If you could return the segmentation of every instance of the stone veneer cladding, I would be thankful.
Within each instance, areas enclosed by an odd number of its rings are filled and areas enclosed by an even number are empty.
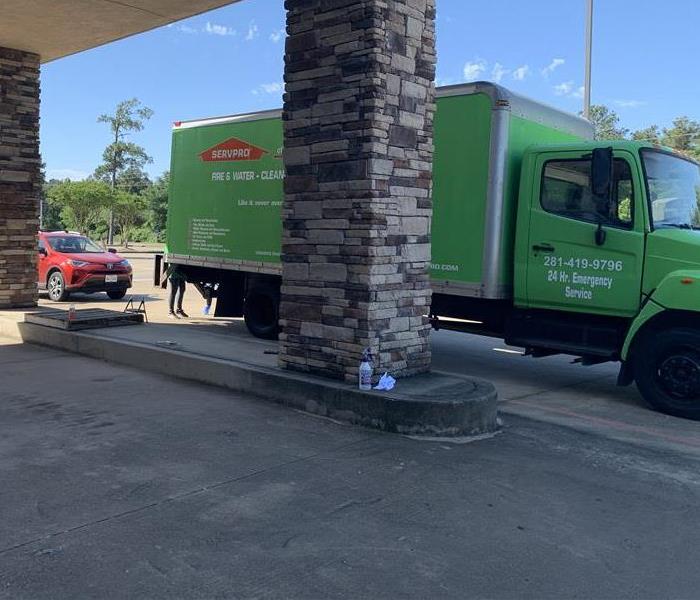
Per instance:
[[[372,348],[376,370],[402,376],[428,371],[431,363],[428,314],[431,295],[429,278],[432,178],[435,53],[435,0],[286,0],[287,24],[284,119],[286,180],[283,218],[280,365],[285,368],[355,381],[363,347]]]
[[[37,301],[37,259],[38,203],[41,179],[40,174],[41,165],[39,153],[39,80],[40,64],[38,55],[0,47],[0,308],[35,306]]]

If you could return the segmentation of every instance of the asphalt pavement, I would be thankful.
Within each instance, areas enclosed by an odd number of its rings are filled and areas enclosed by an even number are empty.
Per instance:
[[[563,356],[534,361],[495,340],[441,331],[433,335],[434,368],[493,380],[502,399],[503,431],[493,437],[464,444],[419,440],[346,426],[222,390],[44,348],[0,340],[0,598],[301,598],[534,598],[696,598],[699,588],[700,424],[650,412],[634,389],[615,387],[615,365],[582,368]],[[241,320],[204,318],[199,295],[190,286],[184,306],[192,318],[174,323],[168,320],[164,291],[151,287],[151,256],[133,255],[136,297],[146,299],[152,326],[115,329],[102,335],[142,337],[141,343],[175,336],[188,350],[273,366],[275,345],[249,337]],[[123,304],[101,296],[74,296],[67,304],[121,309]]]
[[[422,441],[345,426],[223,391],[39,347],[9,343],[0,345],[1,400],[0,409],[0,597],[9,599],[74,598],[542,598],[695,598],[699,589],[700,481],[697,459],[684,454],[642,447],[514,416],[506,418],[504,431],[492,438],[465,444]]]

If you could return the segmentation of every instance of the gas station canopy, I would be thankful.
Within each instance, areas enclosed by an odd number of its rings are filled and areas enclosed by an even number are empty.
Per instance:
[[[239,0],[1,0],[0,5],[0,46],[40,54],[42,62],[47,62],[182,19],[233,3]]]

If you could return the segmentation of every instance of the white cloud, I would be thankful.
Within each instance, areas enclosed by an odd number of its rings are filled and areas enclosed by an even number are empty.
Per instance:
[[[74,181],[86,179],[89,175],[88,173],[80,170],[68,168],[55,168],[46,170],[46,180],[56,179],[61,180],[69,179]]]
[[[554,88],[555,95],[560,96],[570,96],[574,89],[574,81],[570,81],[559,84],[555,85]]]
[[[487,67],[487,62],[481,59],[477,59],[476,61],[471,61],[466,63],[463,70],[464,78],[467,81],[473,81],[478,79],[482,76],[485,71]]]
[[[541,71],[543,76],[547,77],[555,71],[559,67],[565,64],[565,60],[561,58],[554,58],[550,64]]]
[[[230,27],[214,23],[208,22],[203,27],[197,28],[184,24],[171,24],[166,27],[170,28],[174,27],[178,32],[190,35],[195,35],[201,33],[220,36],[233,36],[237,35],[237,31]]]
[[[528,65],[524,65],[519,67],[513,71],[513,79],[517,81],[521,81],[525,79],[529,75],[530,71],[530,67]]]
[[[186,25],[177,25],[177,31],[187,34],[197,34],[198,32],[196,28]]]
[[[270,34],[269,39],[274,43],[279,43],[283,38],[286,32],[285,29],[281,29],[275,31]]]
[[[256,38],[259,34],[259,29],[255,21],[251,21],[248,28],[248,31],[245,38],[246,41],[251,41]]]
[[[637,100],[632,100],[618,99],[614,100],[614,104],[622,108],[639,108],[646,105],[648,102]]]
[[[509,73],[509,70],[505,69],[504,66],[497,62],[494,65],[492,70],[491,79],[496,83],[500,83],[504,77]]]
[[[253,95],[266,94],[281,94],[284,90],[284,83],[280,82],[275,82],[271,83],[267,83],[259,85],[258,87],[252,90]]]
[[[208,21],[205,26],[203,30],[206,33],[211,35],[228,36],[236,36],[236,31],[229,27],[222,25],[212,23]]]
[[[555,95],[560,96],[574,98],[583,98],[584,92],[584,87],[582,86],[577,87],[573,81],[567,81],[554,86],[554,91]]]

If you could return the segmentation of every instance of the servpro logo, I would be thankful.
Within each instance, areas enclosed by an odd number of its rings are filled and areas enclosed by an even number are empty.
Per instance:
[[[261,159],[268,151],[236,138],[231,138],[200,153],[200,158],[206,162],[255,161]]]

